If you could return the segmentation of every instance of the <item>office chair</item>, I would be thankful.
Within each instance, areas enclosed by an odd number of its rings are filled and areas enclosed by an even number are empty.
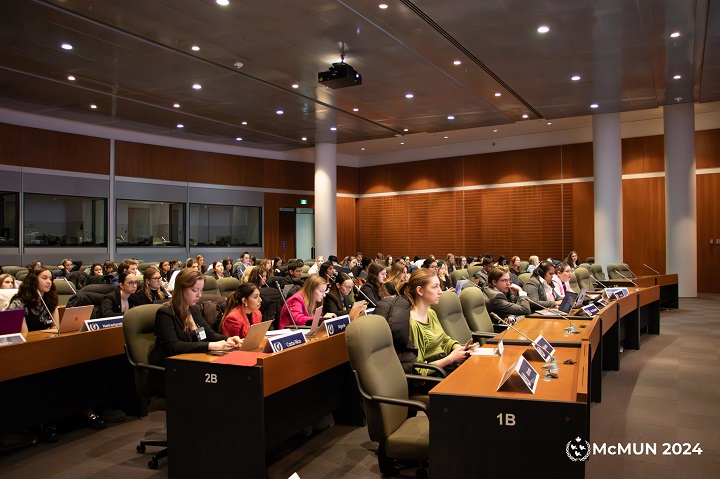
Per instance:
[[[459,269],[453,271],[450,276],[452,285],[455,286],[459,280],[464,279],[471,279],[471,278],[467,269]]]
[[[221,296],[220,292],[218,288],[217,282],[213,276],[204,275],[204,283],[203,287],[202,296],[211,295],[217,296]]]
[[[596,280],[600,281],[604,281],[607,279],[606,278],[601,265],[596,263],[591,263],[591,266],[590,270],[592,275]]]
[[[459,298],[463,314],[468,325],[472,333],[473,339],[482,344],[484,344],[487,338],[493,338],[497,333],[496,328],[499,330],[505,330],[499,325],[494,325],[485,306],[486,297],[480,288],[467,288],[462,290]]]
[[[580,289],[575,272],[574,271],[571,275],[569,282],[570,288],[575,292],[579,294],[580,293]]]
[[[595,263],[595,258],[593,257],[587,257],[585,262],[591,265]]]
[[[77,287],[65,278],[57,278],[53,280],[58,296],[58,304],[63,306],[67,305],[68,301],[72,296],[76,294],[76,289],[75,291],[72,289]]]
[[[240,284],[239,279],[232,277],[225,277],[216,281],[217,285],[220,295],[226,298],[228,297],[236,291]]]
[[[435,311],[439,321],[444,331],[452,338],[464,345],[468,340],[472,339],[472,332],[463,314],[462,308],[460,300],[454,291],[443,291],[438,304],[431,305],[431,309]],[[473,287],[472,289],[478,289]]]
[[[520,269],[522,273],[526,273],[528,269],[530,263],[527,261],[521,261]]]
[[[618,279],[622,278],[622,276],[616,272],[620,269],[620,265],[615,263],[610,263],[607,265],[608,279]]]
[[[524,283],[528,281],[532,276],[532,273],[525,272],[523,273],[522,273],[518,276],[521,282],[522,281]]]
[[[482,266],[478,265],[474,265],[476,266],[469,266],[468,269],[469,279],[471,279],[475,278],[475,274],[481,269],[482,269]]]
[[[134,370],[136,389],[142,401],[141,408],[141,415],[146,416],[151,400],[155,399],[150,384],[149,372],[154,371],[164,374],[164,368],[149,364],[148,358],[151,347],[155,344],[155,320],[156,312],[162,306],[157,304],[149,304],[135,307],[125,313],[123,319],[123,331],[125,339],[125,349],[127,357]],[[167,439],[162,440],[142,440],[136,447],[137,453],[144,453],[147,445],[165,448],[154,454],[148,464],[149,469],[156,469],[160,459],[167,456]],[[154,409],[165,410],[164,397],[161,401],[153,401]]]
[[[584,267],[578,267],[574,272],[578,286],[582,289],[582,288],[586,288],[587,292],[595,292],[594,284],[590,277],[590,273],[588,269]]]
[[[435,378],[416,375],[405,375],[393,345],[392,333],[386,320],[378,315],[360,316],[348,326],[345,334],[351,366],[354,371],[359,390],[364,402],[368,423],[367,427],[371,440],[379,443],[378,452],[378,461],[381,473],[385,475],[397,474],[396,459],[408,459],[420,461],[421,467],[415,475],[419,478],[426,478],[429,452],[429,422],[427,405],[421,402],[408,399],[407,378],[429,381],[439,382],[439,378]],[[408,409],[424,411],[425,415],[408,417]]]

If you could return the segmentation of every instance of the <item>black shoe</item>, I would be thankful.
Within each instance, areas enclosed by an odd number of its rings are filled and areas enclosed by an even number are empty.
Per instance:
[[[49,424],[47,425],[42,425],[40,429],[40,433],[38,439],[43,442],[50,443],[56,443],[59,439],[59,435],[57,432],[57,427],[53,424]]]
[[[94,429],[105,429],[107,426],[105,422],[98,416],[95,413],[91,412],[86,416],[86,423],[89,428]]]
[[[112,409],[110,408],[105,408],[100,414],[100,416],[105,423],[119,423],[124,421],[127,417],[125,413],[121,410]]]

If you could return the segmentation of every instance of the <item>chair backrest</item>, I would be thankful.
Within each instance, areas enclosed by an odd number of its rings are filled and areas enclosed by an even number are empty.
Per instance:
[[[159,263],[157,262],[150,262],[144,263],[146,262],[140,262],[138,266],[138,271],[139,271],[144,275],[147,268],[151,266],[158,267]]]
[[[521,261],[520,268],[521,272],[523,273],[527,272],[529,266],[529,262],[527,261]]]
[[[634,277],[633,273],[629,270],[628,266],[622,263],[612,263],[607,265],[608,277],[610,279],[621,279],[624,277],[630,278]]]
[[[430,306],[437,314],[440,323],[446,334],[463,344],[472,338],[472,333],[465,318],[459,298],[453,290],[443,292],[437,305]]]
[[[584,267],[578,267],[574,272],[575,278],[580,289],[585,288],[589,292],[594,292],[595,290],[593,281],[591,280],[590,273],[588,269]]]
[[[302,267],[302,273],[304,274],[308,274],[309,272],[310,266],[311,268],[312,263],[307,263],[309,264],[304,264]]]
[[[204,278],[204,284],[202,294],[203,296],[208,295],[213,295],[220,296],[220,292],[218,288],[217,282],[214,277],[205,275]]]
[[[70,298],[77,293],[73,291],[74,285],[67,280],[62,278],[58,278],[54,280],[55,287],[58,295],[58,305],[65,306]]]
[[[589,263],[590,265],[594,264],[595,260],[595,258],[593,257],[587,257],[586,259],[586,263]]]
[[[591,264],[587,263],[581,263],[577,266],[580,267],[582,267],[587,269],[589,272]]]
[[[217,285],[220,295],[226,298],[236,291],[240,284],[239,279],[232,277],[225,277],[216,281]]]
[[[601,264],[593,263],[592,262],[590,271],[594,278],[599,281],[603,281],[606,280]]]
[[[25,269],[25,270],[18,271],[15,275],[15,279],[18,281],[23,281],[29,273],[29,270]]]
[[[476,273],[481,269],[482,269],[482,266],[478,265],[474,265],[476,266],[469,266],[468,268],[469,278],[472,279],[474,278]]]
[[[155,318],[157,311],[162,305],[156,304],[148,304],[134,307],[125,312],[123,316],[123,331],[128,358],[134,364],[148,364],[149,353],[155,342]],[[134,367],[135,382],[138,393],[140,397],[147,401],[151,396],[148,378],[148,370],[136,367]]]
[[[467,269],[459,269],[453,271],[450,276],[452,285],[454,286],[456,285],[458,280],[465,279],[471,279],[471,278]]]
[[[10,266],[4,266],[2,267],[4,275],[5,274],[9,274],[16,278],[17,280],[17,275],[18,273],[24,271],[22,270],[27,271],[27,267],[12,265],[8,265]]]
[[[357,318],[348,325],[345,335],[351,367],[357,372],[361,386],[370,395],[377,395],[402,399],[408,399],[408,386],[402,366],[393,346],[392,334],[386,319],[381,316],[373,314]],[[400,426],[407,417],[408,407],[383,404],[363,398],[368,422],[368,431],[372,441],[382,442]]]
[[[575,292],[579,294],[580,293],[580,289],[575,272],[573,272],[570,278],[569,282],[571,289]]]
[[[462,290],[459,298],[464,316],[470,329],[475,332],[495,332],[492,321],[485,306],[485,296],[480,288],[471,287]]]
[[[96,284],[90,283],[81,289],[85,292],[90,292],[102,294],[106,294],[117,289],[117,286],[110,284],[106,284],[98,283]]]
[[[532,273],[524,272],[519,275],[519,279],[524,283],[526,282],[532,277]]]

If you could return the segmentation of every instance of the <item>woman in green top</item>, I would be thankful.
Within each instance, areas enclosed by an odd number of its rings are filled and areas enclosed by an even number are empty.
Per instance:
[[[412,273],[408,281],[401,286],[399,293],[410,302],[410,339],[417,348],[418,361],[431,363],[443,368],[453,369],[466,360],[472,347],[472,339],[463,345],[446,334],[441,325],[435,312],[429,307],[433,304],[437,304],[443,291],[438,277],[433,270],[422,268]],[[427,375],[430,371],[420,368],[419,373]]]

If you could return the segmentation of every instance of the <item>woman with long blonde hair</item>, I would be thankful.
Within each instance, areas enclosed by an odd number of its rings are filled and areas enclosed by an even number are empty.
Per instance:
[[[291,325],[307,325],[312,324],[317,309],[322,307],[323,301],[328,290],[328,283],[326,279],[316,275],[312,275],[307,278],[300,291],[287,299],[280,312],[279,329],[282,329]],[[335,313],[328,313],[323,316],[324,318],[336,317]]]

